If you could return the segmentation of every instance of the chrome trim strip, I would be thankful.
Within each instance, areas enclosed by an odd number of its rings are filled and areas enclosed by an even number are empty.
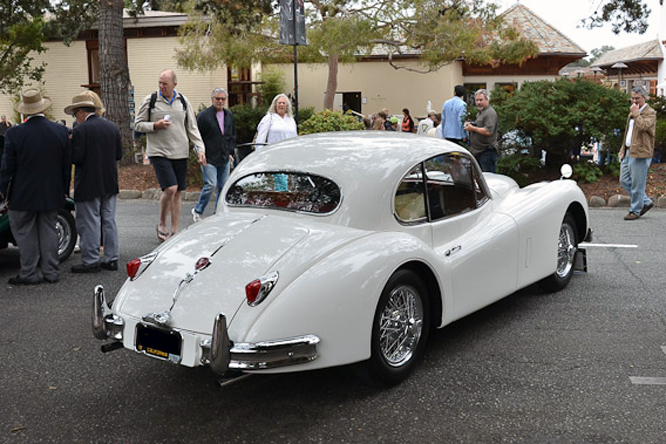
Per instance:
[[[229,367],[230,357],[230,343],[227,331],[226,316],[220,312],[216,317],[214,324],[212,337],[210,344],[210,367],[216,374],[223,375],[226,373]]]

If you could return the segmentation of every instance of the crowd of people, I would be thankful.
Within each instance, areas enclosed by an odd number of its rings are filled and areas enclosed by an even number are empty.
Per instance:
[[[498,131],[498,115],[490,104],[490,93],[485,89],[479,89],[473,95],[478,112],[475,121],[466,120],[468,115],[465,98],[466,92],[464,85],[455,85],[454,90],[454,96],[444,102],[441,114],[429,110],[427,116],[419,122],[415,122],[407,108],[402,110],[402,118],[390,115],[389,110],[385,108],[374,114],[366,121],[366,128],[374,130],[407,132],[444,139],[457,143],[470,150],[477,159],[484,172],[495,172],[498,155],[497,137]]]
[[[11,285],[29,285],[58,282],[60,275],[57,250],[56,216],[70,194],[71,172],[74,165],[74,194],[76,227],[80,238],[81,263],[71,267],[72,273],[90,273],[118,269],[119,247],[117,226],[115,221],[116,197],[119,191],[117,163],[122,157],[122,141],[118,127],[103,117],[104,107],[98,95],[91,91],[85,91],[73,97],[63,112],[75,118],[75,125],[70,132],[66,126],[48,121],[44,113],[51,105],[51,99],[42,96],[39,88],[28,88],[14,109],[27,117],[22,125],[12,126],[3,114],[0,121],[0,131],[5,140],[0,167],[0,200],[8,199],[10,226],[20,252],[20,274],[9,279]],[[156,233],[158,240],[163,241],[178,233],[181,214],[181,194],[186,188],[189,147],[193,147],[200,165],[204,184],[198,200],[191,212],[194,222],[199,222],[212,196],[216,192],[215,209],[234,160],[237,134],[233,113],[225,107],[228,96],[225,88],[215,88],[211,94],[211,106],[196,115],[190,101],[176,90],[178,76],[170,69],[159,73],[158,90],[142,99],[135,121],[135,130],[146,134],[146,153],[162,190]],[[441,114],[430,110],[423,120],[415,122],[407,108],[403,109],[401,118],[384,109],[366,119],[366,128],[381,131],[400,131],[445,139],[465,147],[473,154],[484,172],[495,172],[498,155],[497,137],[498,117],[490,102],[490,95],[485,88],[474,92],[474,103],[478,111],[473,122],[468,119],[465,87],[456,85],[451,98],[444,102]],[[631,93],[632,101],[619,157],[621,161],[620,182],[631,198],[631,208],[624,220],[636,220],[655,205],[645,194],[647,170],[654,148],[656,113],[646,102],[647,95],[643,87],[634,87]],[[256,148],[298,135],[289,96],[278,94],[257,126]],[[287,190],[286,176],[274,173],[276,190]]]

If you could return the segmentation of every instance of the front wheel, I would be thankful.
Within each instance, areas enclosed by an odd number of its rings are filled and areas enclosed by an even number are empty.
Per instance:
[[[576,226],[572,217],[568,213],[563,220],[559,233],[557,252],[557,267],[555,272],[551,275],[539,282],[540,287],[547,292],[555,292],[564,289],[571,280],[574,273],[574,264],[578,246]]]
[[[65,261],[72,253],[75,247],[77,238],[77,234],[74,217],[71,212],[65,209],[60,209],[57,215],[56,226],[56,230],[58,238],[58,258],[60,262]]]
[[[371,358],[360,366],[360,375],[362,380],[371,385],[392,386],[404,380],[412,370],[423,353],[428,337],[430,324],[429,307],[426,288],[414,272],[407,270],[400,270],[390,278],[381,294],[373,322],[371,344]]]

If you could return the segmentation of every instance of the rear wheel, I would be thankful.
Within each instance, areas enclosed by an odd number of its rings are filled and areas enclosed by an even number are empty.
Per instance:
[[[412,370],[423,353],[429,332],[429,308],[426,289],[422,282],[414,272],[407,270],[400,270],[390,278],[383,291],[377,307],[372,329],[371,350],[371,358],[360,366],[360,375],[364,381],[372,385],[389,386],[397,384],[406,378]]]
[[[567,214],[564,219],[560,228],[558,240],[557,257],[557,267],[555,272],[551,275],[539,282],[540,287],[545,291],[550,292],[558,291],[566,287],[570,281],[573,275],[575,258],[578,247],[576,225],[571,215]]]
[[[58,257],[60,262],[65,261],[72,253],[76,245],[77,235],[74,218],[70,211],[61,208],[58,212],[56,223],[56,230],[58,237]]]

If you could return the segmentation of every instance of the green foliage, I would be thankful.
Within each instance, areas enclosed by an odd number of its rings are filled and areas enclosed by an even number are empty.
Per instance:
[[[43,18],[48,3],[40,2],[31,3],[18,7],[14,1],[8,0],[0,0],[0,92],[11,94],[18,92],[23,86],[26,80],[37,82],[41,80],[45,67],[44,63],[33,66],[31,53],[43,53],[46,49],[42,44],[46,37],[46,24]]]
[[[296,121],[298,126],[299,126],[304,122],[311,118],[315,113],[315,108],[313,107],[306,107],[302,108],[299,108],[298,113],[298,115]]]
[[[601,27],[608,23],[612,24],[612,30],[616,35],[623,31],[629,33],[635,32],[641,34],[645,33],[648,27],[648,18],[651,12],[643,0],[604,0],[598,5],[602,8],[599,14],[599,6],[593,15],[583,21],[585,27],[592,29],[596,27]]]
[[[491,102],[499,115],[499,129],[501,133],[516,130],[533,141],[532,153],[536,155],[544,149],[547,153],[547,164],[552,165],[559,165],[569,159],[570,153],[579,147],[591,143],[593,139],[600,140],[617,153],[617,130],[621,132],[624,128],[630,103],[628,95],[617,90],[607,88],[583,79],[568,80],[560,79],[553,82],[547,80],[525,83],[513,95],[503,94],[496,89],[491,96]]]
[[[263,106],[269,107],[275,96],[284,92],[286,83],[285,82],[283,72],[271,70],[265,70],[260,76],[263,83],[258,86],[257,90],[261,95],[261,101]]]
[[[253,108],[251,105],[236,105],[230,108],[230,109],[234,116],[234,120],[236,125],[237,137],[237,144],[250,143],[252,141],[257,129],[257,126],[266,113],[267,109],[267,106]]]
[[[533,178],[537,173],[541,171],[543,167],[539,159],[531,156],[518,153],[514,154],[502,155],[498,160],[496,168],[498,173],[508,176],[515,180],[521,187],[534,182]]]
[[[336,131],[342,131],[361,130],[365,129],[364,124],[351,114],[345,114],[340,111],[324,110],[315,114],[302,124],[300,125],[299,132],[302,135],[316,133]]]
[[[574,176],[578,181],[582,181],[586,183],[592,183],[596,182],[599,178],[603,176],[603,172],[596,162],[580,161],[574,165]]]
[[[603,167],[604,171],[612,176],[616,178],[619,178],[620,172],[620,162],[616,160],[612,162],[611,162]]]

